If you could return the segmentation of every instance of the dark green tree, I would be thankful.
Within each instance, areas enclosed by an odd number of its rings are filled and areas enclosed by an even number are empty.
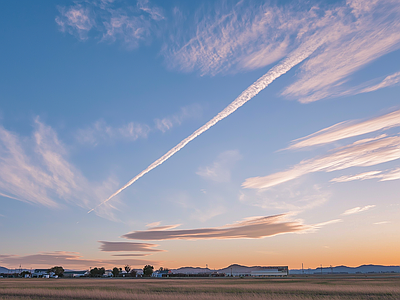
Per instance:
[[[47,271],[50,272],[52,272],[59,277],[63,277],[64,271],[63,267],[61,266],[55,266],[51,268]]]
[[[96,267],[90,270],[90,277],[100,277],[105,274],[105,269],[104,267],[98,268]]]
[[[119,268],[115,267],[114,267],[112,271],[113,277],[118,277],[118,276],[120,272]]]
[[[143,269],[143,276],[146,277],[150,277],[152,275],[154,268],[153,266],[149,265],[145,265]]]

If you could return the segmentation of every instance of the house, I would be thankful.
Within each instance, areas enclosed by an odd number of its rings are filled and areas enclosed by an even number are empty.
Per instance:
[[[64,277],[69,278],[73,278],[82,277],[86,276],[86,272],[88,271],[64,271],[63,276]]]
[[[161,271],[156,271],[152,273],[152,277],[156,277],[158,278],[165,277],[169,277],[170,274],[172,274],[171,270],[163,270]]]
[[[43,278],[44,275],[49,275],[48,269],[35,269],[32,273],[32,278]]]
[[[35,269],[33,273],[32,274],[32,278],[58,278],[58,275],[54,275],[56,274],[53,272],[49,272],[49,270],[47,269]]]

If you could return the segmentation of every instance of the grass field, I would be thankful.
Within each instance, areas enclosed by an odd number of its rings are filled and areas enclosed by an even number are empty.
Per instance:
[[[92,279],[88,278],[70,279],[0,279],[0,300],[11,300],[22,299],[26,300],[49,299],[145,299],[157,300],[166,299],[189,300],[212,299],[278,299],[283,300],[318,299],[335,300],[348,299],[400,299],[400,275],[368,275],[351,276],[341,275],[332,275],[330,276],[291,276],[287,278],[272,279],[260,278],[202,278],[172,279],[167,278],[159,279]]]

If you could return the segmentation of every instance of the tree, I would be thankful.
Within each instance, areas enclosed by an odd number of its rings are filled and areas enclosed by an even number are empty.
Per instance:
[[[145,265],[143,269],[143,276],[146,277],[150,277],[152,275],[154,268],[153,266],[149,265]]]
[[[113,277],[118,277],[120,271],[119,268],[115,267],[114,267],[112,271]]]
[[[127,273],[130,273],[131,269],[132,268],[128,265],[127,264],[124,268]]]
[[[105,274],[105,269],[104,267],[98,268],[96,267],[90,270],[90,277],[100,277]]]
[[[64,270],[62,266],[55,266],[51,268],[48,271],[49,273],[52,272],[59,277],[63,277]]]

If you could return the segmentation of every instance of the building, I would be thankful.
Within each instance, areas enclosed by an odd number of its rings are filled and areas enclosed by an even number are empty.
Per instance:
[[[53,272],[49,272],[49,270],[47,269],[35,269],[33,273],[32,274],[32,278],[36,277],[37,278],[58,278],[58,276]]]
[[[284,276],[288,276],[289,273],[288,266],[278,266],[276,267],[263,267],[262,269],[258,270],[251,271],[251,276],[254,277],[262,277],[275,276],[279,276],[283,277]]]
[[[173,273],[169,270],[165,270],[161,271],[156,271],[152,273],[152,277],[156,277],[158,278],[165,277],[169,277],[170,273],[171,274]]]
[[[68,278],[72,278],[83,277],[87,276],[87,271],[64,271],[63,276],[63,277]]]
[[[32,273],[32,278],[43,278],[44,275],[49,275],[48,270],[49,269],[35,269]]]

